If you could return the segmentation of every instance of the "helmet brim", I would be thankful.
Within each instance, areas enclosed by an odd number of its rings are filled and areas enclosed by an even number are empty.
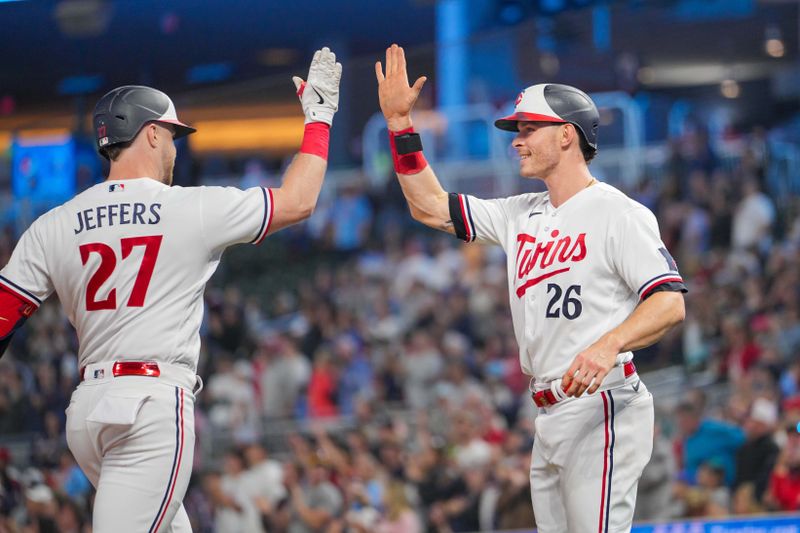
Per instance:
[[[183,137],[187,136],[197,131],[196,129],[181,122],[176,120],[157,120],[156,122],[166,123],[175,126],[175,132],[174,139],[179,139]]]
[[[513,114],[496,120],[494,124],[497,128],[505,131],[516,132],[518,131],[518,122],[540,122],[565,123],[566,121],[558,117],[550,115],[522,112],[517,112]]]

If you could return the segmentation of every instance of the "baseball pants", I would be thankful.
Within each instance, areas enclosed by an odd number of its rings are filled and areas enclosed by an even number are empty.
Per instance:
[[[158,364],[162,369],[162,377],[127,376],[111,377],[111,362],[87,366],[85,379],[73,393],[67,412],[66,432],[68,445],[78,464],[97,490],[94,504],[93,529],[95,533],[191,532],[190,522],[182,504],[191,474],[194,446],[194,400],[193,387],[196,377],[187,370],[164,371],[168,365]]]
[[[629,378],[623,386],[575,399],[569,399],[546,408],[540,408],[535,421],[535,432],[531,468],[532,503],[539,533],[618,533],[631,531],[638,482],[644,468],[650,459],[653,444],[654,416],[652,395],[635,374]]]

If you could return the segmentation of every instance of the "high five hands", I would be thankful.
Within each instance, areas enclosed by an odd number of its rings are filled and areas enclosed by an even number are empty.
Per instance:
[[[399,131],[411,127],[410,113],[427,79],[424,75],[420,77],[410,87],[407,72],[406,61],[403,48],[394,44],[386,50],[386,65],[385,74],[380,60],[375,65],[376,77],[378,82],[380,106],[390,131]]]

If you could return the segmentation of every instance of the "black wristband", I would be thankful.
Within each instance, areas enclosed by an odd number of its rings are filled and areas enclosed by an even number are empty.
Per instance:
[[[420,135],[417,133],[407,133],[394,137],[397,154],[404,155],[416,152],[421,152],[423,148]]]

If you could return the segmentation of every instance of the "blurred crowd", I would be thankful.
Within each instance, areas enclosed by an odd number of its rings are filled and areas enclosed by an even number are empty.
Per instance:
[[[207,385],[197,398],[195,471],[184,501],[196,532],[444,532],[530,528],[534,523],[528,478],[534,410],[519,364],[509,312],[505,257],[499,248],[467,245],[412,225],[396,183],[383,192],[352,186],[317,214],[307,230],[317,249],[333,250],[335,261],[317,265],[310,277],[299,276],[265,303],[229,281],[208,286],[199,372]],[[735,165],[716,153],[705,135],[691,133],[674,142],[663,175],[627,192],[657,213],[665,243],[675,256],[689,287],[686,323],[655,346],[637,353],[639,371],[682,364],[688,379],[711,385],[703,388],[682,387],[657,407],[657,434],[652,458],[640,484],[636,519],[645,520],[800,510],[800,254],[800,221],[797,206],[765,194],[769,154],[762,130],[740,138],[743,147]],[[56,302],[47,302],[18,334],[11,351],[0,362],[0,436],[27,435],[26,457],[10,457],[9,448],[0,451],[0,532],[89,532],[92,490],[64,445],[64,411],[77,380],[76,339]],[[5,264],[15,239],[9,231],[0,238],[0,263]],[[310,261],[306,251],[289,256],[289,261]]]

